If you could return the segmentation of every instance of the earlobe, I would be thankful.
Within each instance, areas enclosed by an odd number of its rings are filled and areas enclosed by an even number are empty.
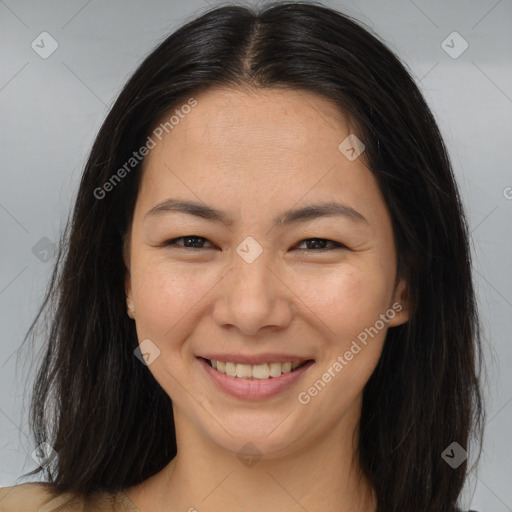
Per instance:
[[[390,319],[388,326],[391,327],[397,326],[406,323],[409,319],[410,305],[409,300],[409,296],[407,284],[404,279],[401,279],[395,290],[395,292],[392,303],[390,305],[390,310],[391,315],[387,315]],[[391,312],[393,310],[394,316]]]
[[[127,313],[130,318],[135,319],[135,309],[132,298],[128,296],[127,296],[126,300],[127,308]]]
[[[131,279],[129,269],[126,270],[125,285],[126,301],[127,313],[130,318],[135,319],[135,307],[133,302],[131,286]]]
[[[123,253],[123,260],[125,264],[125,285],[126,301],[127,313],[130,318],[135,319],[135,307],[133,302],[131,285],[130,264],[129,252],[130,250],[127,236],[123,236],[123,245],[122,249]]]

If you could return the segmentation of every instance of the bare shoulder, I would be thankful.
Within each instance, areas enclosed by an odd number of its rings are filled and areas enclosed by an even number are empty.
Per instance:
[[[98,512],[130,512],[138,510],[123,492],[95,492],[86,498],[80,497],[67,492],[63,493],[54,492],[51,484],[43,482],[22,484],[9,487],[0,488],[0,512],[65,512],[74,511],[87,512],[91,511]]]
[[[7,487],[0,488],[0,512],[38,512],[44,510],[44,505],[52,501],[54,496],[51,491],[50,484],[42,482],[35,482],[33,483],[28,483]]]

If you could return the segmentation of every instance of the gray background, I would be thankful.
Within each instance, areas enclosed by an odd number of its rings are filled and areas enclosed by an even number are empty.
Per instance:
[[[176,27],[218,2],[197,0],[177,1],[126,1],[70,0],[65,2],[0,0],[0,88],[2,160],[0,166],[0,314],[2,335],[0,339],[0,487],[22,482],[19,475],[35,467],[27,425],[28,393],[39,353],[17,350],[41,300],[53,261],[51,243],[57,240],[95,134],[123,84],[148,52]],[[476,476],[468,481],[461,504],[485,512],[512,511],[512,444],[510,440],[512,413],[512,375],[508,373],[512,360],[512,347],[509,334],[512,328],[512,273],[510,265],[512,250],[512,176],[510,163],[512,96],[512,0],[434,1],[407,0],[391,1],[324,1],[371,26],[406,63],[417,80],[438,121],[450,153],[469,218],[474,254],[474,267],[489,369],[486,384],[488,416],[483,458]],[[46,30],[58,42],[58,49],[45,60],[31,47],[32,41],[42,46],[39,35]],[[465,52],[455,58],[464,41],[452,36],[442,43],[455,30],[469,44]],[[45,51],[50,48],[50,39],[45,39]]]

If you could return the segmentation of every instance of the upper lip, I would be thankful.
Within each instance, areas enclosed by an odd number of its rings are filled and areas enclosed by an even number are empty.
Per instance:
[[[227,362],[238,364],[244,364],[255,365],[267,363],[305,362],[312,359],[311,358],[294,355],[278,353],[265,353],[263,354],[254,355],[232,354],[209,354],[198,356],[207,359],[216,361]]]

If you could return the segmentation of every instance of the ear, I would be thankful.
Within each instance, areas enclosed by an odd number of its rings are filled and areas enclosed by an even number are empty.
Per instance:
[[[409,320],[410,310],[410,303],[408,289],[405,279],[400,279],[395,289],[390,307],[395,313],[394,317],[390,319],[388,326],[391,327],[397,326],[405,323]]]
[[[127,312],[128,316],[132,319],[135,319],[135,309],[132,295],[131,282],[129,271],[127,271],[125,279],[126,302]]]
[[[125,290],[127,306],[127,313],[130,318],[134,319],[134,309],[132,291],[131,277],[130,268],[130,256],[129,237],[125,235],[123,238],[123,259],[125,266]]]

